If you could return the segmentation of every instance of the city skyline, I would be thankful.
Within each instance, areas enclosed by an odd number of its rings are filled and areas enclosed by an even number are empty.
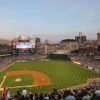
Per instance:
[[[92,39],[96,39],[97,34],[95,33],[100,32],[100,16],[99,12],[100,8],[100,0],[85,0],[83,1],[77,0],[36,0],[0,0],[0,38],[6,38],[10,39],[15,37],[19,34],[31,34],[36,37],[39,37],[43,39],[48,39],[52,41],[59,41],[60,39],[67,38],[73,38],[79,34],[78,32],[83,32],[83,35],[85,35],[89,38]]]

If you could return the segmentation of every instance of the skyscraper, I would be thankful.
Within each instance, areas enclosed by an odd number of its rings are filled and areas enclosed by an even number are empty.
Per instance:
[[[79,44],[83,44],[86,40],[86,36],[81,34],[83,33],[81,32],[79,32],[79,36],[76,36],[75,39]]]
[[[100,42],[100,33],[97,33],[97,41]]]
[[[97,39],[98,47],[98,51],[100,51],[100,33],[97,33]]]

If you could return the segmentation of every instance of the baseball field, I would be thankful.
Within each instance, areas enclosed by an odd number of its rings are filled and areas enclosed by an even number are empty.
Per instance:
[[[30,91],[37,92],[41,92],[50,91],[54,88],[61,89],[74,86],[76,85],[83,84],[87,82],[87,79],[92,78],[96,78],[100,77],[100,74],[86,69],[81,66],[75,64],[69,61],[56,61],[50,60],[52,61],[31,61],[17,62],[11,65],[4,70],[0,71],[0,88],[4,87],[4,86],[8,88],[13,91],[15,91],[19,89],[20,88],[26,88]]]

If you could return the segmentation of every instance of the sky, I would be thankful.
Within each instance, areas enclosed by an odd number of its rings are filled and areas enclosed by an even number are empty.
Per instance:
[[[34,37],[39,37],[43,39],[48,39],[51,41],[58,41],[61,39],[69,38],[73,38],[81,32],[83,32],[83,35],[85,35],[90,39],[96,39],[96,33],[99,32],[100,32],[100,0],[0,0],[0,38],[6,38],[10,39],[16,37],[21,34],[30,34]]]

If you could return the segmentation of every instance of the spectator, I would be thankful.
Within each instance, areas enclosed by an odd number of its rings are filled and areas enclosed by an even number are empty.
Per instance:
[[[33,96],[32,92],[29,92],[29,100],[33,100]]]
[[[3,100],[6,100],[7,96],[7,92],[5,87],[4,87],[2,92],[2,96]]]
[[[50,95],[46,94],[45,93],[44,100],[49,100],[49,96]]]
[[[76,100],[76,99],[70,91],[68,91],[67,94],[69,96],[65,97],[65,100]]]
[[[22,91],[22,95],[23,97],[27,97],[28,93],[26,89],[24,88]]]
[[[91,100],[100,100],[100,90],[96,90]]]
[[[87,91],[83,92],[85,93],[82,99],[83,100],[91,100],[91,97]]]
[[[11,93],[9,89],[7,91],[7,100],[10,100],[11,98]]]

